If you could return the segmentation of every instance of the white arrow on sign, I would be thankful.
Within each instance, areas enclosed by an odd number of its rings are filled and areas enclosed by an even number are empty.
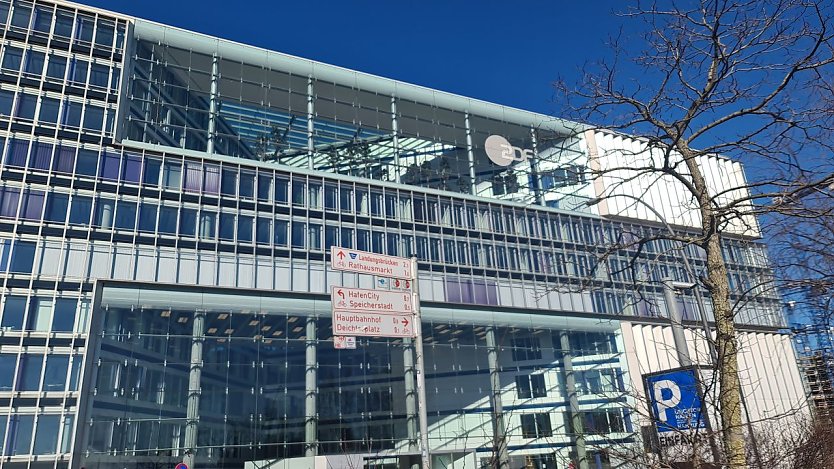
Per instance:
[[[400,315],[414,313],[411,293],[400,291],[375,290],[341,287],[334,286],[331,290],[331,305],[333,311],[366,312],[379,314]]]
[[[348,271],[352,272],[404,279],[413,279],[410,259],[342,248],[331,246],[331,267],[336,270]]]
[[[414,337],[414,331],[413,327],[414,315],[400,316],[369,313],[356,313],[341,311],[334,311],[332,325],[334,335],[389,337]]]

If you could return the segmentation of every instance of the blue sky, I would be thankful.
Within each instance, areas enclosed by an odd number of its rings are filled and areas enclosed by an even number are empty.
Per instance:
[[[611,12],[618,4],[611,0],[576,2],[536,1],[518,2],[496,1],[350,1],[304,2],[188,0],[81,0],[86,4],[265,48],[493,102],[549,114],[560,114],[553,101],[552,82],[560,76],[572,80],[583,63],[605,53],[604,43],[609,34],[617,33],[619,21]]]

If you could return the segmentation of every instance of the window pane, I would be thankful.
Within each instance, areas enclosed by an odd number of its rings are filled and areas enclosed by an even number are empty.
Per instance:
[[[26,297],[7,297],[3,313],[2,323],[0,325],[5,330],[22,330],[26,306]]]
[[[55,454],[57,449],[60,421],[60,416],[56,415],[40,415],[38,419],[38,425],[34,441],[33,454],[37,455],[50,454]]]
[[[16,216],[17,212],[20,195],[20,189],[13,187],[6,187],[1,189],[0,190],[0,217],[13,218]]]
[[[70,212],[70,223],[73,224],[87,226],[90,222],[90,218],[92,210],[93,201],[91,197],[83,196],[75,196],[72,200],[72,204]]]
[[[235,218],[233,214],[225,213],[221,213],[220,218],[219,235],[220,239],[229,240],[233,240],[234,238]]]
[[[124,182],[139,183],[142,172],[142,160],[140,155],[125,154],[123,161],[122,175],[122,179]]]
[[[2,64],[2,68],[7,69],[13,71],[19,71],[22,61],[23,54],[23,50],[19,48],[13,47],[6,47],[4,51],[3,59]]]
[[[38,118],[41,123],[56,124],[58,123],[59,112],[60,108],[60,101],[54,98],[44,97],[42,100]]]
[[[72,299],[62,298],[56,300],[54,313],[51,330],[54,332],[72,332],[75,321],[75,318],[77,306],[77,299]]]
[[[45,53],[32,50],[27,51],[25,67],[24,68],[24,72],[29,74],[40,75],[43,71],[44,66],[45,62]]]
[[[27,330],[46,332],[49,331],[49,327],[52,319],[52,311],[53,303],[51,299],[43,298],[34,298],[30,301],[29,310],[29,314],[27,318]]]
[[[15,241],[14,248],[10,265],[10,272],[25,273],[31,273],[34,262],[35,250],[35,242]]]
[[[21,356],[20,365],[18,376],[17,390],[22,391],[38,391],[39,387],[41,374],[43,367],[43,355],[25,354]]]
[[[46,364],[43,382],[42,390],[46,392],[55,391],[64,391],[66,384],[67,373],[69,366],[69,355],[48,355],[46,359]]]
[[[137,209],[137,202],[119,201],[117,207],[115,223],[115,227],[119,229],[133,230],[135,225]]]
[[[88,105],[85,112],[84,119],[84,123],[83,127],[87,129],[94,130],[101,130],[102,128],[104,116],[104,109],[96,106],[90,106]]]
[[[17,361],[17,355],[5,353],[0,355],[0,391],[9,391],[13,389],[13,379],[15,375],[15,369]]]
[[[158,186],[159,182],[160,175],[160,171],[163,163],[159,160],[148,158],[145,161],[143,179],[143,184],[149,186]]]
[[[7,90],[0,90],[0,114],[7,116],[11,115],[14,98],[14,92]]]
[[[52,78],[63,80],[65,74],[67,63],[67,58],[55,55],[50,55],[49,60],[47,65],[46,76]]]
[[[8,455],[26,455],[30,453],[30,448],[34,427],[34,416],[30,415],[16,415],[11,417],[8,434],[7,442],[7,446],[4,453]]]
[[[241,242],[251,243],[252,239],[253,229],[253,217],[249,216],[240,216],[238,220],[238,241]]]
[[[160,208],[159,221],[159,233],[176,234],[176,229],[178,214],[178,209],[175,207],[164,206]]]
[[[142,203],[140,210],[140,213],[138,227],[140,231],[154,232],[156,227],[156,220],[158,207],[154,204]]]
[[[97,174],[97,169],[99,156],[97,152],[89,149],[80,149],[78,155],[78,159],[76,172],[81,175],[94,176]]]
[[[38,98],[36,96],[27,94],[20,94],[16,111],[16,116],[20,118],[30,120],[34,120],[35,112],[36,107]]]
[[[180,235],[187,236],[195,236],[196,229],[197,211],[196,209],[183,208],[180,212]]]

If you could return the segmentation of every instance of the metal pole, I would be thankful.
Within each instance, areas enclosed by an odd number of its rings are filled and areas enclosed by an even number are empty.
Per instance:
[[[675,293],[671,285],[672,280],[667,278],[662,281],[667,310],[671,326],[678,359],[680,366],[686,367],[693,364],[692,360],[690,356],[682,324],[682,318],[676,302]]]
[[[202,355],[204,338],[205,311],[196,311],[193,318],[192,333],[192,342],[190,360],[189,380],[186,415],[185,441],[186,451],[183,458],[183,462],[189,469],[193,469],[196,458],[197,436],[200,415],[201,373],[203,365]]]
[[[306,348],[305,367],[305,456],[310,457],[317,455],[317,339],[317,325],[315,317],[308,317],[306,323],[306,337],[305,348]]]
[[[418,410],[420,433],[420,449],[422,465],[423,469],[431,469],[431,463],[428,432],[424,357],[419,292],[418,269],[417,257],[411,257],[411,270],[413,285],[413,291],[412,295],[414,306],[415,349],[416,379],[418,406]]]
[[[406,422],[409,451],[414,452],[418,451],[418,432],[417,428],[418,424],[417,405],[415,382],[414,347],[414,339],[406,337],[403,341],[403,355],[404,367],[405,389]],[[417,469],[419,466],[415,464],[411,469]],[[414,328],[418,327],[415,323]]]
[[[491,326],[486,328],[486,339],[490,377],[491,399],[492,409],[494,457],[495,463],[492,467],[500,469],[505,469],[509,468],[509,459],[507,442],[508,438],[504,419],[501,392],[500,375],[500,370],[498,362],[498,348],[495,336],[495,328]]]
[[[579,465],[579,469],[589,469],[585,443],[584,430],[584,425],[582,419],[582,415],[579,409],[578,396],[576,390],[575,377],[572,365],[572,358],[570,346],[570,340],[567,331],[561,331],[559,335],[560,339],[560,347],[562,352],[563,366],[565,373],[565,386],[568,397],[572,430],[570,433],[573,437],[576,449],[577,461]]]

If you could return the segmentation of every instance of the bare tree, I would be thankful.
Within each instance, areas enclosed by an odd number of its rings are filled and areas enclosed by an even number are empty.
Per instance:
[[[830,104],[834,71],[834,14],[830,1],[796,0],[740,1],[705,0],[639,4],[621,14],[633,36],[622,33],[610,41],[611,55],[587,66],[579,84],[555,83],[566,115],[574,119],[639,137],[652,157],[625,168],[602,168],[592,177],[604,177],[603,171],[630,172],[624,183],[643,177],[668,178],[684,189],[700,219],[698,233],[678,240],[702,247],[706,253],[706,277],[700,279],[712,298],[715,319],[721,431],[728,466],[747,467],[742,426],[736,322],[730,298],[730,286],[721,243],[729,227],[751,223],[749,216],[764,204],[779,202],[783,196],[830,185],[832,181],[831,136],[834,118]],[[717,191],[709,184],[703,161],[718,154],[747,164],[748,184]]]

